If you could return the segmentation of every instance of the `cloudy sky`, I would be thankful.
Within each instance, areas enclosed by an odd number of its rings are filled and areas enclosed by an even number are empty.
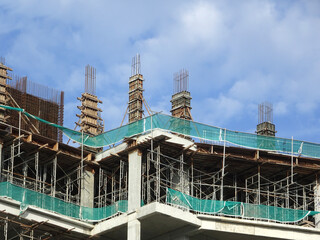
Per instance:
[[[273,103],[277,136],[320,142],[320,0],[293,1],[250,0],[242,1],[235,0],[225,1],[165,1],[112,1],[56,0],[52,1],[30,0],[0,0],[0,55],[6,58],[6,64],[14,69],[14,73],[39,83],[65,91],[65,126],[73,129],[79,102],[75,99],[84,91],[84,70],[87,63],[97,68],[97,94],[103,102],[101,106],[107,130],[119,126],[126,109],[128,98],[128,79],[131,73],[131,59],[138,52],[141,56],[141,67],[145,80],[145,97],[153,111],[170,112],[170,100],[173,90],[173,74],[183,68],[188,69],[190,76],[189,90],[192,96],[192,114],[195,121],[239,131],[254,132],[258,120],[257,105],[265,100]]]

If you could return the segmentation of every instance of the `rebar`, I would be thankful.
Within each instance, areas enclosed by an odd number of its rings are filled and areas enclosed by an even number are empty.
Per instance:
[[[11,88],[15,89],[22,92],[22,93],[26,93],[37,97],[50,102],[55,103],[59,105],[61,102],[61,96],[62,92],[53,88],[31,81],[25,76],[26,77],[21,77],[17,75],[15,75],[12,81],[9,81],[8,84]]]
[[[5,64],[5,58],[1,56],[0,57],[0,64],[6,65]]]
[[[268,102],[265,102],[258,105],[258,124],[265,122],[268,122],[273,123],[273,106],[272,104]]]
[[[174,79],[173,84],[174,82],[173,94],[175,94],[184,91],[188,91],[189,87],[189,74],[188,70],[182,69],[181,68],[180,72],[175,73],[174,75]]]
[[[133,76],[141,73],[141,69],[140,54],[135,54],[137,55],[133,57],[132,60],[131,76]]]
[[[63,126],[64,110],[64,92],[31,81],[26,78],[28,77],[20,77],[17,75],[15,75],[12,81],[7,81],[7,90],[9,94],[12,98],[13,106],[16,107],[22,108],[29,113],[42,118],[50,122]],[[31,119],[29,124],[22,122],[21,127],[22,129],[27,130],[31,128],[30,124],[33,124],[41,135],[54,139],[56,139],[61,143],[63,139],[61,131],[53,127],[37,121],[33,119]],[[8,119],[8,123],[14,126],[18,127],[20,119],[17,113],[11,111],[10,114],[11,117]]]
[[[85,68],[85,92],[90,94],[92,95],[96,95],[96,69],[93,67],[89,65],[88,64]]]

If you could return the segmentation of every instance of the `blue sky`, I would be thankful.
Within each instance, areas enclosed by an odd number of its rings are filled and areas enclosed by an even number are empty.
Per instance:
[[[173,84],[173,74],[183,68],[189,69],[190,78],[189,90],[192,96],[192,114],[195,121],[239,131],[254,132],[258,120],[257,105],[265,100],[274,104],[274,120],[278,136],[320,142],[320,0],[292,1],[251,0],[243,1],[234,0],[214,1],[102,1],[62,0],[49,1],[31,0],[0,0],[0,56],[5,57],[8,65],[14,69],[14,74],[27,77],[32,81],[65,91],[65,126],[73,128],[79,103],[76,99],[84,91],[84,68],[87,63],[97,68],[97,94],[103,102],[101,106],[107,130],[119,126],[125,111],[128,98],[128,81],[131,71],[131,60],[136,53],[140,53],[142,73],[145,78],[145,97],[153,110],[169,113]]]

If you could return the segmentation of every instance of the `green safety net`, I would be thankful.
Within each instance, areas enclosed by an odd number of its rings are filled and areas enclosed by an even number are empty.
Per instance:
[[[28,206],[34,206],[70,217],[87,221],[98,221],[109,218],[119,213],[127,212],[128,206],[128,200],[121,200],[111,205],[99,208],[95,208],[81,207],[78,205],[72,203],[66,202],[62,200],[48,195],[24,188],[20,187],[8,182],[0,182],[0,196],[7,197],[20,202],[20,210],[22,211],[26,210]]]
[[[239,202],[229,201],[223,201],[207,199],[202,199],[196,198],[178,191],[168,188],[167,193],[166,202],[169,204],[178,206],[183,207],[198,213],[219,215],[234,216],[251,219],[255,219],[268,220],[285,223],[286,222],[296,222],[301,220],[308,216],[312,216],[320,213],[320,212],[294,209],[284,208],[271,206],[252,204]]]
[[[212,214],[217,215],[236,216],[245,218],[270,220],[280,222],[297,222],[308,216],[312,216],[320,213],[315,211],[298,210],[271,206],[250,204],[238,202],[203,199],[196,198],[175,190],[168,188],[167,190],[166,203],[172,205],[183,207],[198,213]],[[109,218],[117,214],[127,212],[128,208],[128,200],[121,200],[111,205],[99,208],[80,207],[79,205],[73,204],[51,196],[28,189],[17,186],[9,182],[0,182],[0,196],[6,197],[20,202],[20,208],[21,212],[25,211],[29,206],[33,206],[37,207],[67,216],[78,219],[91,222],[100,221]],[[144,205],[142,201],[141,205]]]
[[[265,150],[288,154],[300,155],[310,157],[320,158],[320,144],[290,139],[267,136],[263,136],[255,134],[233,131],[196,122],[182,119],[158,113],[132,123],[105,132],[96,136],[92,136],[76,131],[67,128],[47,121],[26,112],[23,109],[0,105],[0,107],[21,112],[27,116],[55,127],[64,132],[64,134],[74,141],[89,147],[98,148],[112,145],[121,141],[125,138],[131,137],[138,134],[143,134],[153,129],[160,129],[196,138],[219,143],[226,141],[230,144],[248,148]]]

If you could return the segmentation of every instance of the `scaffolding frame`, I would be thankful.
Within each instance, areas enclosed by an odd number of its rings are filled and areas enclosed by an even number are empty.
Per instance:
[[[126,161],[120,159],[115,166],[112,167],[103,165],[99,167],[98,173],[96,179],[98,183],[96,193],[94,200],[94,207],[102,207],[110,205],[122,200],[128,200],[128,165]]]
[[[256,168],[256,173],[243,178],[239,178],[237,173],[228,172],[227,153],[226,144],[223,145],[220,168],[213,172],[195,168],[192,157],[187,156],[182,150],[178,157],[173,157],[161,151],[161,143],[152,143],[151,148],[146,151],[142,164],[142,189],[141,198],[147,204],[154,202],[158,202],[166,204],[167,189],[170,188],[199,199],[242,202],[246,203],[302,210],[307,210],[311,211],[315,210],[315,200],[316,194],[314,190],[317,183],[314,181],[307,184],[302,184],[296,181],[292,181],[297,173],[291,172],[291,167],[286,173],[285,177],[271,179],[265,176],[262,171],[263,167],[259,165]],[[312,217],[308,217],[303,220],[292,224],[301,225],[308,223],[308,226],[314,226]],[[175,206],[191,212],[200,213],[180,206],[174,205]],[[277,222],[273,220],[254,219],[262,221]],[[244,216],[239,218],[245,218]]]
[[[176,146],[166,146],[163,142],[154,140],[153,131],[151,131],[150,146],[142,148],[142,185],[141,198],[144,204],[148,204],[152,202],[158,202],[166,204],[167,189],[170,188],[199,199],[230,201],[241,201],[247,203],[305,210],[314,210],[315,194],[314,189],[317,183],[315,181],[307,184],[302,184],[297,181],[294,165],[293,152],[290,159],[291,160],[284,177],[271,178],[264,175],[263,166],[257,162],[255,173],[241,176],[240,172],[232,172],[229,166],[230,157],[228,153],[225,131],[224,136],[219,145],[211,145],[211,153],[214,146],[219,146],[221,152],[219,160],[214,169],[201,168],[198,163],[196,167],[192,154],[186,153],[189,147],[180,149]],[[15,130],[18,134],[1,145],[0,175],[1,181],[7,181],[16,185],[55,197],[64,201],[81,205],[81,195],[86,165],[84,155],[84,147],[81,143],[81,157],[67,169],[63,167],[63,160],[58,150],[55,154],[47,155],[42,150],[47,144],[31,149],[27,147],[29,143],[24,141],[27,133],[19,128]],[[115,154],[113,162],[100,162],[95,175],[96,180],[94,202],[94,207],[104,207],[122,200],[128,200],[128,159],[122,155]],[[20,233],[26,236],[31,235],[31,231]],[[183,210],[200,213],[180,206]],[[169,153],[171,148],[175,149],[175,153]],[[256,151],[256,156],[259,160],[259,151]],[[7,224],[4,219],[4,227]],[[302,224],[298,222],[293,224]]]

